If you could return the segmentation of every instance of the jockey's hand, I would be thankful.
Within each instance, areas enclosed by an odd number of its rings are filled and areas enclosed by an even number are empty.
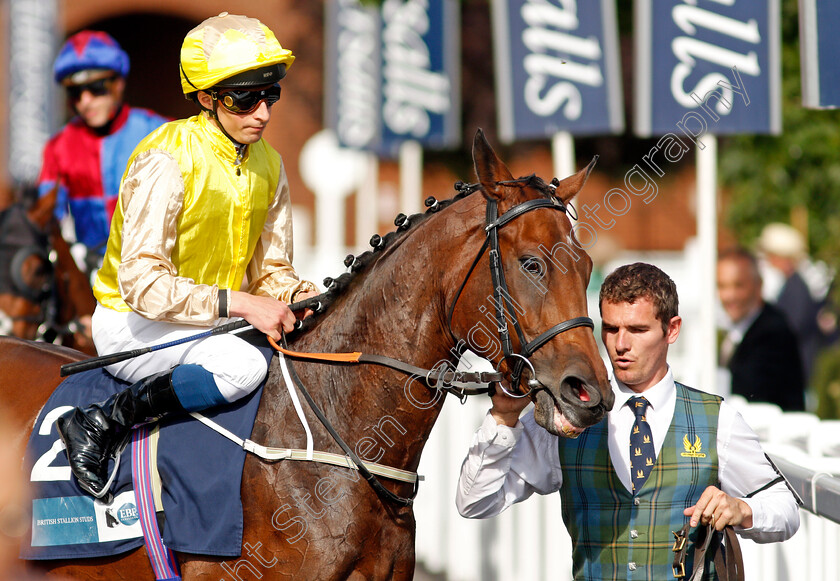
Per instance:
[[[505,425],[514,428],[522,411],[531,401],[529,397],[515,398],[506,394],[500,387],[496,386],[495,392],[492,396],[493,405],[490,411],[491,414],[499,425]]]
[[[693,528],[699,524],[706,526],[711,522],[717,531],[722,531],[727,525],[738,526],[748,529],[753,527],[752,510],[748,504],[742,500],[728,495],[716,487],[708,486],[695,505],[684,510],[684,516],[690,516],[690,524]]]
[[[288,333],[294,330],[295,316],[285,303],[273,298],[253,295],[240,291],[232,291],[230,296],[229,315],[233,317],[241,317],[261,332],[277,341],[281,339],[281,329]]]
[[[295,302],[299,302],[311,297],[318,296],[320,293],[316,291],[308,291],[299,293],[295,297]],[[307,308],[301,313],[295,313],[295,316],[299,319],[304,319],[313,314],[314,313],[313,309]]]

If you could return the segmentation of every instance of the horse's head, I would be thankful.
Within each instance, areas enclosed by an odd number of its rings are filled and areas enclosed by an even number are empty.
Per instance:
[[[42,303],[50,291],[53,272],[48,256],[48,235],[43,224],[36,219],[41,217],[38,203],[28,210],[20,203],[15,203],[0,213],[0,225],[2,229],[0,236],[0,308],[7,316],[10,327],[7,331],[19,337],[35,340],[41,319]]]
[[[57,195],[57,188],[37,199],[28,208],[19,202],[5,209],[0,215],[0,266],[0,310],[5,313],[9,328],[4,330],[16,336],[27,339],[45,338],[50,341],[60,335],[64,337],[64,344],[94,354],[95,352],[86,327],[77,322],[79,315],[92,314],[95,303],[86,278],[77,268],[53,216]]]
[[[595,162],[571,177],[548,184],[536,176],[514,179],[479,130],[472,145],[475,168],[486,204],[486,243],[478,257],[485,255],[469,273],[451,316],[451,327],[456,336],[465,337],[470,348],[491,360],[506,376],[507,390],[530,394],[535,403],[535,418],[547,431],[564,436],[574,436],[582,429],[599,421],[612,406],[614,399],[592,330],[592,322],[587,316],[586,290],[592,270],[592,261],[576,237],[567,213],[568,204],[582,187]],[[491,277],[477,275],[489,263]]]

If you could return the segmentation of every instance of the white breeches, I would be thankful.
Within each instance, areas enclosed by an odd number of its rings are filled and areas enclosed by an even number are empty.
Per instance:
[[[194,364],[199,365],[213,374],[217,387],[227,401],[232,402],[250,393],[257,388],[265,377],[268,369],[265,358],[257,348],[232,334],[217,335],[152,352],[105,367],[115,377],[133,383],[157,373],[168,370],[179,364]],[[98,305],[92,317],[93,340],[99,355],[111,354],[160,344],[201,333],[209,328],[175,323],[150,320],[131,311],[123,313]],[[218,319],[217,324],[223,324],[231,319]]]

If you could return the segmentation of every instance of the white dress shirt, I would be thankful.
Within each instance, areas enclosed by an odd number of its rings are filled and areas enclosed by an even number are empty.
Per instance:
[[[456,497],[459,513],[468,518],[483,518],[497,515],[511,505],[526,499],[534,493],[547,494],[558,491],[562,483],[562,472],[559,458],[557,437],[535,423],[532,411],[528,411],[513,428],[497,424],[489,412],[475,435],[467,457],[462,465]],[[753,525],[750,529],[734,528],[741,535],[760,543],[786,540],[799,528],[799,514],[795,499],[784,483],[780,482],[750,498],[744,496],[759,489],[778,477],[762,450],[757,436],[737,411],[724,401],[720,408],[717,437],[720,487],[726,493],[747,503],[753,511]],[[622,484],[630,491],[629,435],[636,416],[626,403],[629,397],[639,395],[611,377],[616,402],[607,419],[610,459]],[[658,456],[673,417],[676,401],[676,386],[670,369],[659,383],[643,393],[650,403],[646,413]]]

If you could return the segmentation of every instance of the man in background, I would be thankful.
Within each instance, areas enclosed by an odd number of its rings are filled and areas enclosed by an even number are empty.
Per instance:
[[[757,247],[771,268],[765,275],[778,274],[780,285],[777,292],[766,293],[770,289],[764,288],[764,297],[775,305],[785,316],[792,331],[797,338],[806,386],[810,383],[816,361],[821,351],[836,341],[837,335],[836,315],[830,303],[829,292],[832,282],[832,274],[824,263],[809,258],[805,236],[790,225],[781,223],[771,223],[764,227],[757,243]]]
[[[720,345],[719,364],[731,372],[731,392],[749,400],[773,403],[788,411],[804,411],[804,396],[805,384],[800,352],[796,337],[782,312],[762,299],[762,280],[755,257],[746,250],[739,248],[720,253],[717,268],[717,281],[720,300],[729,320]]]

